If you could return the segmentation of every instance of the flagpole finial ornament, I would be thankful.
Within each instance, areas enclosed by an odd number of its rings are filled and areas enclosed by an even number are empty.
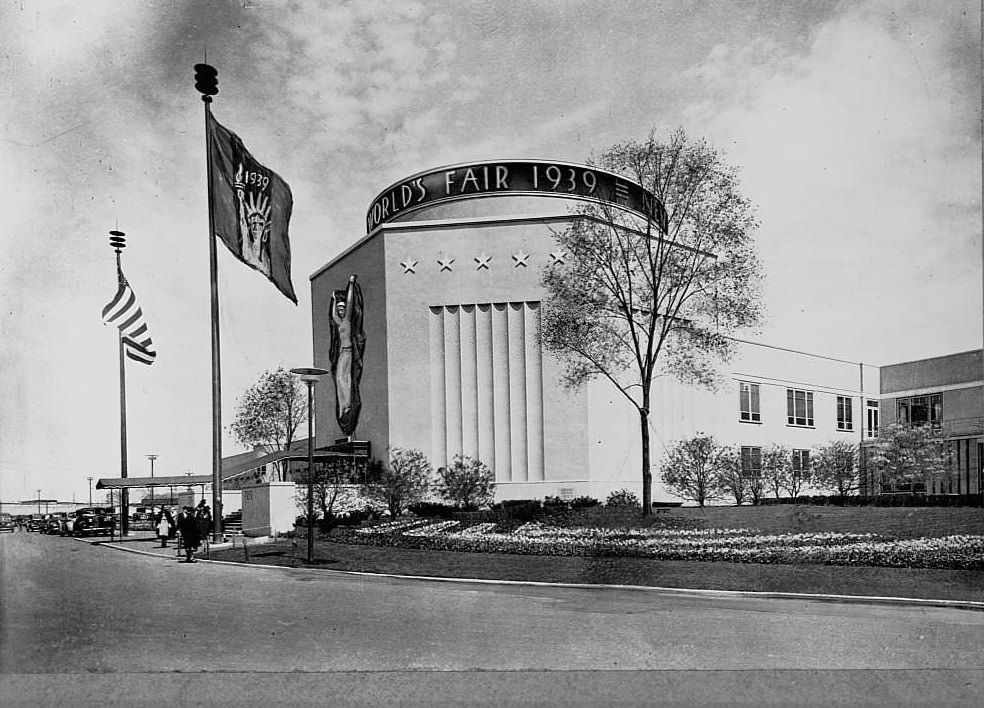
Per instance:
[[[213,66],[204,63],[194,64],[195,74],[195,87],[202,95],[202,100],[209,104],[212,100],[212,96],[216,95],[219,91],[217,77],[217,71]]]
[[[122,250],[126,247],[125,233],[117,230],[113,230],[109,232],[110,236],[110,244],[117,254],[120,254]]]

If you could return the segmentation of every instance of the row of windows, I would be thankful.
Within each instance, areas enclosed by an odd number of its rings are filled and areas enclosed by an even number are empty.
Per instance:
[[[749,476],[760,476],[762,471],[762,448],[757,446],[742,446],[740,450],[742,473]],[[801,474],[810,470],[810,449],[792,449],[792,470],[794,474]]]
[[[943,408],[942,393],[897,399],[897,407],[898,423],[905,425],[924,425],[928,424],[934,427],[942,426],[943,414]]]
[[[787,425],[803,427],[815,427],[814,406],[814,391],[787,388]],[[746,422],[761,422],[762,418],[760,403],[760,385],[755,383],[739,382],[740,404],[740,420]],[[838,431],[854,431],[853,401],[852,397],[838,395],[836,407],[836,425]],[[868,401],[867,419],[867,435],[874,438],[877,434],[878,420],[878,401]]]

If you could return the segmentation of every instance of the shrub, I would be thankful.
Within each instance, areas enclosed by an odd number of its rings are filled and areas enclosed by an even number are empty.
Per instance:
[[[494,473],[481,461],[467,456],[456,455],[448,466],[438,470],[437,490],[440,496],[465,510],[474,510],[491,503],[494,497],[495,483]]]
[[[624,488],[611,492],[605,502],[606,507],[638,507],[640,503],[637,496],[632,492]]]
[[[571,508],[575,510],[590,508],[600,505],[600,501],[590,496],[581,496],[573,499],[570,503]]]
[[[399,516],[404,508],[422,499],[426,494],[431,482],[432,468],[425,455],[418,450],[393,447],[390,452],[390,458],[388,466],[377,465],[363,486],[363,492],[369,499],[385,505],[393,518]]]
[[[457,510],[455,506],[434,502],[418,502],[409,506],[407,510],[419,517],[428,518],[439,518],[450,519]]]

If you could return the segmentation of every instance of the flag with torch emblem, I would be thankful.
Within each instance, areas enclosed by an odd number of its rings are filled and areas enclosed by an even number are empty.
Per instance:
[[[254,159],[238,136],[217,122],[208,110],[208,157],[211,167],[210,202],[215,233],[239,260],[265,275],[286,296],[296,304],[297,300],[291,283],[288,229],[293,203],[290,187],[281,177]]]

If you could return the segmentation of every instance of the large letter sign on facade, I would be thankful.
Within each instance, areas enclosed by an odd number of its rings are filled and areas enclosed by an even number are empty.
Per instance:
[[[330,339],[329,354],[336,395],[336,418],[340,429],[345,436],[350,437],[355,431],[361,407],[360,383],[363,366],[363,356],[366,338],[363,329],[363,302],[361,290],[354,275],[352,274],[346,290],[335,290],[330,301]]]
[[[367,212],[367,233],[371,233],[379,226],[415,209],[441,202],[506,193],[519,194],[524,193],[594,199],[619,204],[652,220],[661,228],[665,228],[666,214],[663,206],[655,196],[637,183],[622,176],[583,165],[530,161],[500,161],[452,166],[417,174],[391,186],[378,195]]]

